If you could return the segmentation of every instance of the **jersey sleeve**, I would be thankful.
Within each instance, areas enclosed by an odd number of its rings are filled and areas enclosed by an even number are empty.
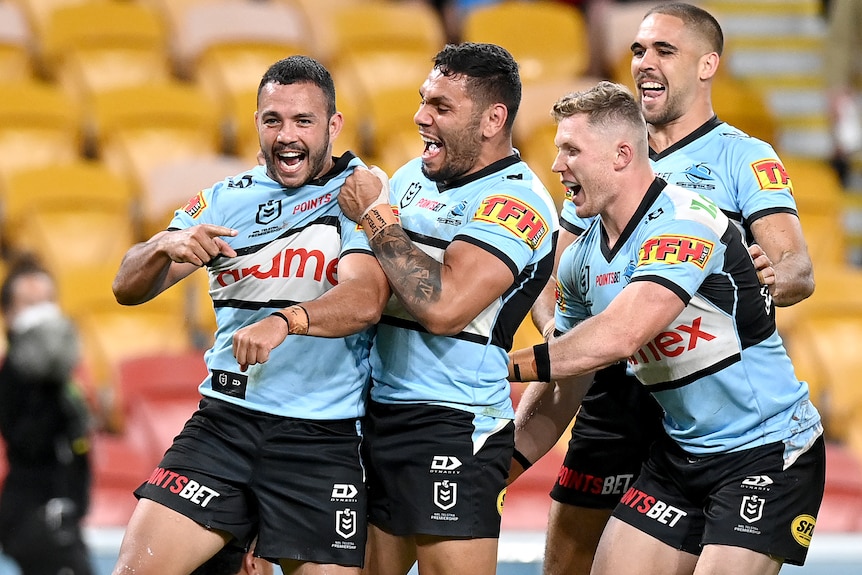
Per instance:
[[[581,235],[590,225],[594,218],[582,218],[577,215],[575,205],[570,199],[566,198],[563,203],[560,216],[560,226],[576,236]]]
[[[479,201],[470,207],[474,211],[467,225],[461,228],[454,239],[465,241],[481,246],[505,262],[515,277],[529,264],[553,251],[553,234],[557,227],[557,217],[551,202],[546,201],[539,193],[525,186],[497,184]]]
[[[772,213],[796,213],[796,205],[792,190],[792,180],[774,149],[767,143],[754,138],[736,139],[730,164],[735,171],[735,187],[742,217],[749,224],[759,218]]]
[[[722,238],[731,223],[712,200],[702,195],[685,194],[674,197],[674,209],[666,212],[639,230],[637,255],[631,281],[652,281],[671,289],[686,305],[709,275],[721,271],[726,250]]]

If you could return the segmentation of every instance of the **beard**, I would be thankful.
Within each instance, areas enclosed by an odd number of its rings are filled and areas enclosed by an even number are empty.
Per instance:
[[[472,170],[475,166],[481,150],[482,138],[479,128],[481,123],[480,115],[475,115],[466,126],[458,130],[451,135],[446,137],[444,146],[445,162],[437,171],[430,171],[423,162],[422,173],[432,181],[441,183],[450,182],[462,176]]]

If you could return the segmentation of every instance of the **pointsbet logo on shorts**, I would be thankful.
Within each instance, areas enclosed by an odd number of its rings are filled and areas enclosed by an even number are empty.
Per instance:
[[[804,547],[809,547],[816,523],[816,519],[812,516],[807,514],[803,514],[795,517],[791,524],[791,533],[795,541],[800,545]]]
[[[548,234],[549,228],[542,216],[533,208],[519,199],[504,195],[498,195],[485,198],[474,215],[474,219],[499,224],[515,234],[522,239],[534,250],[540,245],[544,237]]]

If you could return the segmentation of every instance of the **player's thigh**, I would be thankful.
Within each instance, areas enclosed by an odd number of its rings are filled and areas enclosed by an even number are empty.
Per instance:
[[[140,499],[127,526],[114,571],[115,575],[124,575],[130,573],[137,575],[183,575],[190,572],[209,558],[225,545],[229,538],[227,534],[206,528],[187,517],[163,505],[147,499]]]
[[[303,562],[291,560],[281,560],[280,563],[281,570],[284,575],[360,575],[360,568],[333,564],[321,564],[309,562]]]
[[[629,575],[689,575],[694,572],[698,557],[672,547],[620,520],[611,516],[601,537],[593,565],[591,575],[618,575],[622,573]]]
[[[695,575],[777,575],[783,563],[767,555],[741,547],[721,545],[706,545],[703,549],[694,572]]]
[[[611,509],[594,509],[570,505],[552,501],[548,521],[543,571],[544,575],[588,574],[602,532],[611,514]]]
[[[433,536],[417,536],[417,558],[420,572],[424,575],[492,575],[496,574],[498,539],[492,538],[470,539],[449,539]]]
[[[402,575],[408,572],[416,561],[416,545],[413,537],[404,537],[391,534],[373,525],[368,525],[368,542],[366,548],[364,575]]]

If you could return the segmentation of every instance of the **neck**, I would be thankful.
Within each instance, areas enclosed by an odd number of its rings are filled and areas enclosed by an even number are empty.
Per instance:
[[[613,248],[640,205],[655,177],[654,173],[649,165],[646,165],[622,181],[615,199],[611,202],[601,214],[601,221],[607,235],[609,247]]]
[[[650,148],[657,153],[660,153],[678,142],[696,130],[715,115],[710,100],[708,99],[693,106],[685,113],[676,119],[664,124],[647,124],[648,130],[648,140]]]

